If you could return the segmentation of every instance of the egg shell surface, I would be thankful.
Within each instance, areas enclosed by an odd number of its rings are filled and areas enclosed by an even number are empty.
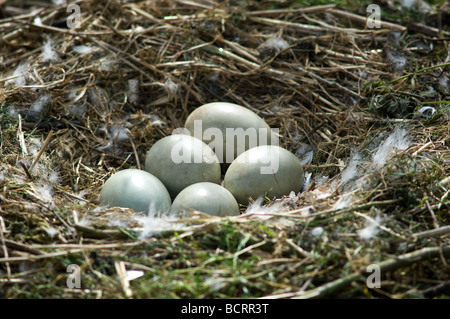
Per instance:
[[[171,199],[168,191],[161,181],[151,174],[143,170],[135,169],[125,169],[114,174],[105,182],[101,190],[100,197],[100,205],[112,207],[125,207],[133,209],[136,212],[158,212],[165,213],[169,211],[171,206]]]
[[[192,184],[202,182],[209,182],[219,184],[221,177],[221,170],[219,160],[211,148],[200,140],[189,135],[179,134],[174,134],[163,138],[156,142],[149,150],[146,156],[145,166],[145,170],[158,178],[166,187],[172,197],[176,197],[180,191]]]
[[[292,190],[296,193],[301,191],[304,180],[304,172],[299,160],[296,156],[289,151],[278,146],[270,145],[265,145],[252,148],[238,156],[231,164],[226,172],[223,184],[225,188],[229,190],[240,204],[247,205],[250,198],[254,200],[261,196],[266,196],[271,199],[285,195],[289,195]]]
[[[190,210],[194,210],[215,216],[234,216],[240,214],[239,206],[236,200],[230,192],[220,185],[207,182],[204,182],[191,185],[182,190],[174,200],[171,209],[171,213],[177,213]]]
[[[188,117],[185,124],[191,135],[201,139],[214,150],[221,163],[226,163],[230,164],[238,155],[252,147],[271,144],[276,137],[272,132],[269,125],[259,116],[251,110],[237,104],[225,102],[211,102],[203,105],[194,110]]]

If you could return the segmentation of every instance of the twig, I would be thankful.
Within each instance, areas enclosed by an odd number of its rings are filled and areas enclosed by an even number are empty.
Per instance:
[[[259,17],[248,17],[251,21],[263,24],[272,26],[285,27],[294,27],[301,30],[306,33],[319,33],[327,31],[325,28],[316,26],[303,24],[299,23],[290,22],[274,19],[265,18]]]
[[[358,99],[360,99],[364,101],[366,100],[366,98],[357,93],[352,91],[336,82],[329,81],[314,73],[308,71],[303,68],[299,67],[298,69],[303,72],[315,79],[323,82],[331,86],[337,87],[338,88],[346,92],[350,95]]]
[[[449,35],[450,33],[449,32],[441,31],[439,29],[415,22],[412,22],[408,24],[408,30],[414,32],[420,33],[431,36],[436,37],[438,37],[440,34],[445,35]]]
[[[20,114],[18,114],[18,127],[17,136],[19,140],[19,144],[21,148],[22,154],[23,158],[24,157],[29,154],[28,153],[26,145],[22,128],[22,118]]]
[[[391,258],[380,263],[378,265],[380,268],[381,273],[390,272],[410,265],[417,262],[428,259],[432,259],[440,256],[441,248],[442,250],[442,254],[447,257],[450,257],[450,245],[440,247],[428,247],[424,248],[396,257]]]
[[[20,162],[20,164],[24,171],[26,175],[29,180],[32,180],[33,178],[25,164],[22,162]]]
[[[437,228],[430,230],[425,231],[416,233],[411,236],[417,239],[421,239],[430,237],[439,236],[445,235],[450,233],[450,225],[446,225],[448,226],[445,226]]]
[[[311,7],[294,9],[289,9],[291,8],[285,9],[263,10],[257,11],[253,11],[245,13],[248,16],[260,16],[262,15],[267,16],[280,14],[299,13],[309,13],[321,11],[326,11],[330,9],[334,8],[337,6],[334,4],[329,4],[325,5],[320,5]]]
[[[232,59],[243,64],[252,70],[259,69],[260,65],[256,63],[249,61],[248,60],[229,51],[222,48],[217,47],[213,45],[209,45],[205,47],[203,47],[203,49],[218,55],[228,58]]]
[[[127,234],[120,230],[99,230],[94,228],[78,225],[75,225],[75,229],[78,231],[84,236],[88,238],[101,239],[126,239],[130,237]]]
[[[365,279],[363,278],[369,274],[365,268],[364,268],[357,272],[335,280],[319,287],[306,291],[300,291],[263,297],[263,299],[271,299],[290,298],[295,299],[299,298],[303,299],[318,298],[323,298],[339,291],[345,288],[355,281]],[[417,262],[428,259],[432,259],[440,256],[440,251],[445,257],[450,257],[450,245],[442,247],[437,247],[425,248],[409,253],[396,257],[391,258],[382,262],[378,263],[380,269],[380,273],[383,274],[394,271],[401,268],[406,267]]]
[[[29,171],[33,172],[34,167],[45,150],[50,142],[51,138],[53,135],[53,131],[50,131],[44,143],[39,152],[35,158],[33,162],[30,167]]]
[[[261,299],[283,299],[287,298],[296,299],[302,299],[323,298],[344,288],[351,284],[354,281],[359,280],[363,277],[359,274],[354,274],[335,280],[326,284],[310,290],[287,293],[262,297]]]
[[[283,214],[292,217],[296,217],[307,218],[314,217],[327,214],[349,212],[357,210],[364,210],[372,207],[373,206],[385,205],[389,205],[397,203],[400,199],[391,199],[393,200],[379,201],[375,201],[359,205],[341,208],[339,209],[331,209],[322,211],[304,216],[291,216],[287,214]],[[298,212],[302,212],[302,209],[298,209],[296,210],[290,211],[289,214],[298,213]],[[286,217],[288,216],[283,216]]]
[[[261,246],[265,244],[266,244],[266,240],[263,240],[263,241],[256,243],[245,248],[240,250],[241,251],[236,252],[233,256],[233,265],[236,266],[237,260],[238,257],[243,254],[247,252],[248,252],[253,249]]]
[[[14,241],[3,238],[1,238],[1,243],[12,249],[29,253],[35,255],[41,255],[45,253],[35,248],[32,248],[24,244]],[[2,219],[0,215],[0,222],[2,222]],[[5,257],[7,257],[6,254]]]
[[[124,293],[127,298],[131,298],[132,296],[132,291],[130,288],[130,284],[128,279],[127,278],[126,267],[123,261],[117,261],[119,262],[115,262],[115,268],[120,280],[121,286]]]
[[[422,293],[427,298],[435,296],[442,293],[446,293],[450,292],[450,281],[446,281],[446,282],[441,283],[433,287],[423,290]]]
[[[3,254],[5,258],[9,258],[8,250],[6,245],[4,235],[4,231],[6,231],[5,224],[3,219],[1,215],[0,218],[0,239],[2,243],[3,250]],[[10,278],[11,276],[11,268],[9,262],[6,262],[7,277]]]
[[[126,247],[132,247],[142,245],[146,241],[137,241],[135,242],[114,244],[92,245],[63,244],[55,245],[34,245],[30,248],[52,249],[50,248],[59,249],[64,249],[59,251],[48,253],[44,253],[37,255],[33,255],[13,257],[8,257],[0,258],[0,263],[17,263],[25,261],[32,261],[51,258],[65,255],[78,253],[89,250],[95,250],[115,248]]]
[[[30,247],[32,249],[48,250],[49,249],[69,250],[73,249],[92,250],[112,249],[130,247],[135,247],[144,244],[148,242],[148,240],[139,240],[132,242],[120,242],[100,244],[35,244]]]
[[[73,249],[75,250],[61,251],[50,253],[39,255],[22,256],[16,257],[0,258],[0,263],[16,263],[26,261],[33,261],[43,259],[50,258],[67,255],[67,254],[76,253],[83,251],[83,249]]]
[[[291,238],[287,239],[284,241],[289,244],[292,247],[299,253],[304,257],[311,257],[311,254],[299,246],[295,244]]]
[[[129,138],[133,151],[136,161],[137,168],[140,169],[141,169],[141,166],[139,158],[135,144],[133,140],[131,132],[127,129],[128,134]]]
[[[430,214],[431,214],[434,226],[436,229],[439,228],[439,227],[436,216],[433,210],[430,205],[428,200],[425,201],[428,211],[429,209]]]
[[[420,69],[412,73],[410,73],[395,79],[389,82],[388,83],[388,84],[392,84],[407,78],[414,75],[417,75],[424,72],[437,68],[450,66],[450,62],[445,63],[433,66]]]
[[[259,215],[281,217],[298,218],[302,219],[311,218],[319,216],[337,213],[341,214],[344,213],[351,212],[357,210],[365,210],[371,208],[372,206],[383,205],[388,205],[397,203],[400,199],[392,199],[394,200],[379,201],[375,201],[359,205],[347,207],[336,209],[331,209],[320,211],[316,213],[309,214],[303,215],[295,215],[298,213],[302,213],[305,208],[301,208],[284,213],[258,213],[258,212],[239,215],[235,218],[244,218],[255,215]]]

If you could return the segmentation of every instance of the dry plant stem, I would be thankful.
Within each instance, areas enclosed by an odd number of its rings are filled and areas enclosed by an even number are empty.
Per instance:
[[[269,296],[263,297],[266,299],[276,299],[285,298],[300,299],[323,298],[339,291],[350,285],[353,281],[360,280],[365,280],[369,274],[366,269],[363,269],[358,272],[333,281],[326,284],[310,290]],[[380,273],[382,275],[424,260],[437,258],[442,253],[446,258],[450,258],[450,246],[446,246],[442,247],[435,247],[425,248],[383,261],[377,264],[380,268]]]
[[[42,155],[45,150],[50,142],[53,135],[53,131],[50,131],[39,152],[33,162],[29,169],[30,172],[32,172],[39,159]]]
[[[22,157],[24,157],[29,154],[28,153],[27,149],[23,132],[22,127],[22,118],[20,114],[18,114],[18,127],[17,136],[19,140],[19,144],[21,148],[22,153]]]
[[[408,266],[412,264],[423,260],[436,258],[440,256],[441,252],[446,258],[450,258],[450,245],[439,247],[428,247],[424,248],[402,255],[391,258],[382,262],[378,263],[381,273],[390,272]],[[365,270],[361,273],[365,274]]]
[[[124,293],[127,298],[131,298],[133,294],[132,295],[132,291],[130,288],[130,284],[128,279],[127,278],[126,267],[124,262],[122,261],[117,261],[119,262],[115,262],[115,268],[120,280],[121,286]]]
[[[124,239],[128,238],[127,234],[119,230],[100,230],[93,228],[79,225],[75,225],[75,229],[78,231],[84,236],[88,238],[103,239]]]
[[[289,238],[289,239],[284,240],[299,253],[304,257],[311,257],[311,255],[310,253],[306,251],[302,248],[294,243],[292,239]]]
[[[331,209],[318,212],[306,215],[294,215],[297,213],[301,213],[303,210],[303,208],[295,210],[290,211],[284,214],[280,213],[261,213],[263,214],[256,213],[244,214],[237,217],[244,218],[253,215],[266,215],[282,217],[299,218],[309,218],[319,216],[336,213],[342,213],[349,212],[357,210],[363,210],[371,208],[372,206],[385,205],[389,205],[397,203],[400,200],[396,199],[391,200],[381,201],[375,201],[359,205],[347,207],[339,209]]]
[[[108,244],[96,245],[82,244],[78,245],[74,244],[61,244],[50,246],[52,245],[36,245],[30,246],[33,250],[37,248],[44,249],[58,249],[58,251],[52,252],[43,252],[40,254],[34,254],[26,256],[12,257],[6,257],[0,258],[0,263],[19,263],[25,261],[34,261],[42,259],[46,259],[60,256],[64,256],[70,254],[74,254],[92,250],[110,249],[114,248],[133,247],[141,245],[146,241],[135,241],[137,242],[125,243],[120,243]]]
[[[237,258],[241,255],[250,251],[255,248],[262,246],[266,244],[266,240],[263,240],[262,242],[256,243],[245,248],[237,252],[233,255],[233,265],[236,266],[237,260]]]
[[[134,247],[145,244],[153,240],[139,240],[132,242],[117,242],[113,243],[93,244],[82,244],[84,243],[76,244],[35,244],[28,247],[34,250],[34,249],[38,249],[42,254],[44,250],[64,250],[77,249],[92,250],[113,249]]]
[[[313,26],[314,25],[309,25],[298,23],[290,22],[274,19],[265,18],[259,17],[250,17],[249,19],[254,22],[255,22],[271,26],[284,27],[294,27],[301,30],[306,33],[312,33],[312,34],[324,32],[326,31],[323,27]]]
[[[443,67],[447,67],[450,66],[450,62],[445,62],[447,63],[440,64],[433,66],[420,69],[412,73],[410,73],[395,79],[389,82],[388,84],[392,84],[398,82],[411,76],[417,75],[424,72],[434,69]]]
[[[35,255],[40,255],[44,254],[44,252],[21,243],[3,238],[2,241],[3,244],[7,247],[14,250],[25,252]],[[0,218],[1,220],[1,216]]]
[[[338,83],[329,81],[319,76],[300,67],[298,69],[303,72],[315,79],[323,82],[331,86],[333,86],[345,91],[346,92],[352,96],[353,96],[358,99],[365,100],[367,100],[359,94],[348,89],[349,88],[344,87]]]
[[[416,233],[412,235],[414,238],[419,239],[428,238],[430,237],[441,236],[445,235],[450,234],[450,225],[445,226],[434,229]]]
[[[439,227],[436,216],[433,210],[430,205],[429,201],[427,199],[426,202],[425,201],[428,210],[430,213],[432,217],[434,226],[437,230]]]
[[[35,260],[51,258],[55,257],[62,256],[73,253],[78,253],[84,250],[82,249],[72,249],[74,250],[62,251],[61,251],[39,255],[22,256],[18,257],[8,257],[0,258],[0,263],[19,263],[25,261],[35,261]]]
[[[26,20],[30,18],[34,17],[38,15],[43,11],[46,9],[44,8],[39,8],[29,13],[20,15],[17,15],[7,18],[0,19],[0,25],[5,24],[9,22],[18,22],[18,20],[22,20],[22,19]]]
[[[450,36],[449,32],[440,31],[439,29],[422,24],[420,23],[412,22],[408,24],[408,30],[411,31],[420,33],[428,35],[433,37],[446,36]]]
[[[429,297],[440,295],[438,294],[444,293],[449,290],[450,285],[450,281],[447,281],[430,288],[422,291],[422,294],[426,297],[431,296]]]
[[[190,86],[185,82],[178,79],[178,78],[159,70],[153,65],[139,59],[134,56],[120,50],[111,45],[99,40],[92,38],[91,41],[93,41],[103,48],[116,54],[121,54],[128,58],[132,61],[140,65],[157,74],[160,74],[168,77],[176,83],[180,84],[202,104],[204,104],[203,98],[196,92],[190,89]],[[131,61],[124,60],[125,63],[132,65]]]
[[[320,5],[306,8],[292,9],[281,9],[267,10],[255,11],[247,12],[246,14],[247,16],[276,15],[282,14],[299,13],[311,13],[316,12],[327,11],[330,9],[335,8],[336,4],[329,4],[327,5]]]
[[[29,180],[32,180],[33,178],[25,164],[22,162],[20,162],[20,164],[23,169],[25,173],[25,174]]]
[[[7,247],[4,236],[4,233],[6,230],[5,224],[3,219],[1,215],[0,218],[0,238],[2,245],[3,250],[3,254],[5,258],[9,258],[9,255]],[[11,268],[9,262],[6,262],[5,264],[7,273],[7,277],[10,278],[11,276]]]

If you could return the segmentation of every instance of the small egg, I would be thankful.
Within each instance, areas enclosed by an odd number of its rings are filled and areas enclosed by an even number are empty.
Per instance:
[[[252,147],[260,145],[270,145],[276,136],[272,134],[272,132],[268,124],[254,112],[242,106],[233,103],[223,102],[213,102],[201,106],[194,110],[188,117],[185,124],[191,135],[201,139],[214,150],[220,162],[230,164],[238,155]]]
[[[125,169],[114,174],[104,183],[100,195],[100,205],[112,207],[114,206],[132,208],[135,212],[158,212],[165,213],[169,211],[171,206],[171,198],[166,188],[161,181],[151,174],[143,170],[135,169]]]
[[[217,184],[205,182],[193,184],[182,190],[174,200],[170,212],[175,213],[191,209],[215,216],[231,216],[240,214],[239,206],[236,200],[228,190]]]
[[[240,204],[247,205],[250,198],[254,200],[261,196],[265,195],[270,198],[279,197],[285,195],[289,195],[293,191],[297,194],[303,186],[304,174],[302,166],[298,158],[286,149],[273,145],[265,145],[252,148],[238,156],[231,164],[226,172],[224,179],[224,187],[229,190]]]
[[[200,140],[189,135],[175,134],[163,138],[158,141],[151,147],[146,156],[145,166],[145,170],[157,177],[166,187],[173,198],[183,189],[192,184],[200,182],[210,182],[219,184],[221,177],[221,170],[219,161],[211,148]]]

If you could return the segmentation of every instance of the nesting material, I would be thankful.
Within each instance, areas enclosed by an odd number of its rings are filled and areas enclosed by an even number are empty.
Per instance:
[[[48,40],[44,43],[42,57],[42,62],[52,61],[56,61],[59,59],[59,55],[57,53],[54,49],[52,40],[50,39],[46,39]]]
[[[26,76],[29,70],[29,66],[27,62],[22,62],[17,66],[12,75],[14,78],[13,80],[7,81],[7,84],[11,84],[13,83],[18,86],[25,86],[27,83]]]
[[[434,233],[450,224],[449,185],[450,168],[449,131],[448,49],[449,21],[445,5],[435,4],[432,12],[417,19],[416,11],[406,10],[397,5],[384,5],[379,28],[369,28],[365,6],[326,5],[305,7],[302,1],[236,1],[198,0],[110,1],[102,8],[93,0],[75,1],[80,8],[82,27],[67,29],[67,5],[54,5],[49,1],[1,1],[1,35],[0,104],[1,147],[0,180],[0,271],[3,284],[0,295],[5,298],[124,298],[113,263],[123,261],[128,270],[142,270],[147,274],[133,281],[133,298],[253,298],[328,297],[339,298],[420,297],[442,298],[442,289],[448,281],[449,233]],[[279,145],[295,154],[303,144],[310,145],[314,152],[298,153],[309,181],[302,192],[271,202],[262,196],[241,215],[221,218],[193,212],[181,219],[171,215],[139,214],[128,208],[98,206],[98,194],[111,171],[143,166],[149,147],[182,126],[190,113],[203,104],[220,100],[245,106],[263,118],[270,127],[279,128]],[[408,126],[409,148],[389,153],[384,164],[371,167],[372,158],[398,122]],[[389,276],[389,284],[374,290],[367,287],[367,273],[359,272],[374,262],[380,265],[382,277]],[[82,289],[67,289],[65,269],[68,260],[82,267]],[[60,60],[42,63],[43,44],[50,37]],[[52,99],[38,116],[29,116],[30,106],[46,93]],[[362,159],[350,167],[345,188],[338,187],[354,150]],[[52,130],[54,134],[46,148],[30,148],[31,137],[43,142]],[[437,109],[431,118],[415,115],[425,105]],[[383,218],[379,226],[366,221],[377,220],[378,212]],[[102,274],[93,288],[91,274]],[[386,57],[388,52],[401,58],[392,62]],[[401,73],[391,72],[394,65],[404,69]],[[60,173],[53,183],[50,177],[52,171]],[[41,150],[42,154],[32,170],[31,165]],[[388,40],[390,32],[398,32],[392,42]],[[207,286],[212,273],[216,284]],[[135,79],[140,80],[137,92],[134,88]],[[54,237],[51,228],[60,231]]]
[[[372,167],[380,167],[384,165],[390,156],[392,156],[395,151],[400,150],[404,150],[408,148],[411,142],[408,137],[408,129],[401,127],[397,127],[386,139],[386,140],[381,143],[377,151],[374,155],[372,161]]]

